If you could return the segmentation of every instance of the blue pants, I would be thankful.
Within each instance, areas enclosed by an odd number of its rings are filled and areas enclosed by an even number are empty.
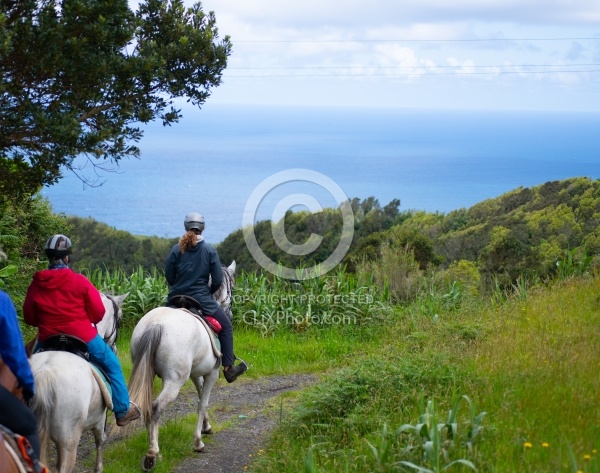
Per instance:
[[[113,410],[117,419],[121,418],[128,412],[130,405],[128,391],[120,363],[117,357],[100,335],[98,335],[87,343],[90,359],[100,366],[108,377],[111,384],[112,390]]]

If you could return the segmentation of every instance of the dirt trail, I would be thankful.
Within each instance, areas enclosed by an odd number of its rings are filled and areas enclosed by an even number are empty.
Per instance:
[[[213,426],[227,422],[232,425],[222,430],[217,428],[208,438],[206,452],[186,458],[174,471],[174,473],[195,473],[209,470],[213,473],[230,473],[245,472],[244,467],[249,465],[258,452],[266,446],[269,436],[277,421],[277,413],[267,408],[268,401],[284,392],[303,389],[317,381],[317,377],[313,375],[268,376],[258,380],[240,378],[235,383],[227,384],[221,381],[213,388],[210,405],[211,419]],[[194,390],[181,393],[176,401],[169,405],[165,413],[165,419],[187,415],[196,411],[197,398]],[[94,458],[95,452],[92,435],[89,431],[82,438],[78,451],[78,460],[74,473],[91,473],[92,469],[84,468],[83,463],[87,458]],[[122,435],[117,432],[114,436],[109,434],[106,447],[122,439]],[[50,467],[55,468],[55,456],[51,455]],[[190,452],[191,454],[193,441],[190,437]]]

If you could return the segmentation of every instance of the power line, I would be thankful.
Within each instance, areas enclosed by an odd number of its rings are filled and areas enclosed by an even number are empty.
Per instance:
[[[279,70],[312,69],[414,69],[420,66],[273,66],[271,67],[228,67],[227,70]],[[460,68],[464,67],[475,68],[491,68],[544,67],[581,67],[600,66],[600,63],[575,63],[571,64],[520,64],[510,65],[506,64],[502,65],[449,65],[427,66],[434,68]]]
[[[572,37],[550,38],[481,38],[459,39],[416,39],[412,38],[398,39],[366,39],[344,40],[232,40],[233,43],[320,43],[350,43],[383,42],[488,42],[511,41],[551,41],[600,40],[600,36],[595,37]]]
[[[588,70],[563,70],[541,71],[501,71],[479,72],[463,72],[459,71],[451,72],[420,72],[416,71],[412,73],[371,74],[299,74],[245,75],[229,75],[225,74],[224,77],[229,78],[267,78],[290,77],[359,77],[363,76],[372,77],[405,77],[424,76],[447,75],[461,75],[465,76],[474,75],[489,75],[512,74],[540,74],[563,73],[589,73],[600,72],[600,69],[592,69]]]

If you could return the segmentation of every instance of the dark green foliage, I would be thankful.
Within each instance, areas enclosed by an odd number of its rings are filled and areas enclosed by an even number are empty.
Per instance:
[[[167,255],[178,239],[169,239],[154,237],[141,237],[135,236],[125,231],[117,230],[105,224],[89,219],[70,217],[69,220],[73,228],[70,234],[74,247],[72,267],[79,272],[84,269],[92,271],[96,269],[119,269],[127,275],[137,271],[140,267],[147,271],[151,271],[156,267],[162,272]]]
[[[419,265],[420,269],[425,269],[431,265],[438,266],[442,261],[441,257],[434,252],[433,241],[431,238],[420,231],[415,229],[406,230],[401,227],[397,227],[389,231],[392,240],[395,245],[408,248],[413,252],[415,259]]]
[[[42,186],[56,183],[65,167],[69,168],[74,158],[83,154],[93,163],[117,162],[125,156],[139,156],[136,145],[143,133],[134,125],[159,119],[166,125],[177,122],[181,115],[173,106],[173,99],[186,96],[194,105],[201,106],[210,94],[210,89],[219,85],[231,47],[228,37],[219,42],[214,13],[204,14],[199,3],[187,9],[181,0],[142,0],[136,13],[130,9],[126,0],[73,0],[38,2],[30,0],[0,0],[0,72],[0,201],[9,198],[20,199],[38,191]]]
[[[285,235],[292,244],[299,245],[304,244],[313,233],[322,236],[322,242],[314,253],[304,256],[289,254],[277,245],[273,237],[271,220],[257,222],[254,228],[256,239],[264,253],[273,261],[278,262],[288,267],[311,267],[326,260],[333,252],[339,243],[342,229],[342,217],[339,209],[325,209],[321,212],[313,214],[306,212],[287,212],[283,220],[276,224],[284,226]],[[377,199],[371,197],[361,200],[356,198],[351,201],[355,219],[354,237],[349,251],[342,263],[352,269],[356,260],[352,255],[359,255],[370,246],[375,249],[380,245],[362,241],[366,239],[382,240],[377,234],[389,228],[398,222],[400,201],[396,198],[382,208]],[[238,271],[254,272],[262,271],[246,247],[242,230],[238,230],[227,237],[218,247],[219,253],[222,261],[236,260]]]
[[[426,222],[420,225],[426,234],[432,235],[435,252],[444,258],[444,266],[461,259],[478,262],[482,275],[489,282],[491,275],[501,275],[506,284],[514,283],[519,276],[535,274],[541,277],[551,277],[556,270],[556,264],[566,250],[586,245],[589,256],[600,255],[597,234],[600,223],[600,181],[586,178],[573,178],[550,182],[531,188],[520,188],[493,199],[483,201],[468,209],[462,209],[449,213],[443,220],[441,226],[433,222]],[[418,214],[402,222],[402,226],[416,225],[411,220],[425,221],[424,217]]]
[[[16,205],[0,204],[0,248],[8,257],[7,262],[0,262],[0,268],[9,264],[18,266],[18,271],[5,281],[6,289],[11,291],[11,295],[19,299],[18,303],[24,295],[33,272],[44,267],[46,263],[46,259],[43,249],[44,243],[51,234],[67,232],[72,228],[64,216],[53,213],[51,207],[47,201],[39,196],[21,198]]]

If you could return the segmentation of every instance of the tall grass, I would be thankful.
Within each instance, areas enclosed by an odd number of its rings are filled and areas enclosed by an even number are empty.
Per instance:
[[[352,330],[357,326],[384,322],[392,313],[388,295],[366,274],[361,277],[340,270],[335,273],[306,280],[292,281],[280,278],[270,278],[262,274],[244,273],[237,279],[233,300],[234,322],[256,330],[265,337],[281,331],[290,331],[294,333],[302,333],[312,329],[325,329],[333,327]]]
[[[598,471],[598,458],[592,458],[593,451],[600,448],[600,416],[599,403],[600,381],[598,377],[600,337],[600,279],[591,280],[583,279],[569,279],[523,302],[504,306],[498,313],[487,315],[493,335],[479,343],[473,355],[477,359],[476,371],[487,378],[485,395],[486,403],[495,408],[496,427],[485,450],[503,456],[503,462],[495,465],[497,471],[571,471],[572,467],[569,457],[569,448],[573,449],[580,465],[584,465],[584,457],[587,453],[594,462],[586,464],[584,471]]]
[[[164,275],[155,269],[149,273],[140,266],[135,273],[127,274],[122,270],[96,269],[91,272],[83,272],[99,290],[115,295],[128,294],[123,304],[123,325],[132,328],[143,315],[153,309],[165,304],[168,293],[168,286]]]
[[[255,466],[254,472],[285,472],[300,471],[310,464],[310,471],[330,472],[345,471],[436,471],[448,467],[455,459],[468,461],[453,464],[452,470],[469,472],[471,464],[479,471],[500,472],[600,472],[600,425],[598,359],[600,339],[600,279],[571,278],[548,287],[516,294],[501,305],[470,306],[443,314],[435,320],[426,314],[413,311],[411,317],[397,318],[389,328],[389,338],[395,338],[397,344],[385,346],[342,369],[306,393],[297,407],[279,427],[265,456]],[[457,430],[467,436],[455,441],[451,450],[447,438],[438,438],[439,463],[424,447],[432,438],[418,440],[406,438],[407,423],[424,415],[423,402],[436,400],[436,413],[453,411],[453,404],[465,394],[477,408],[457,417]]]

